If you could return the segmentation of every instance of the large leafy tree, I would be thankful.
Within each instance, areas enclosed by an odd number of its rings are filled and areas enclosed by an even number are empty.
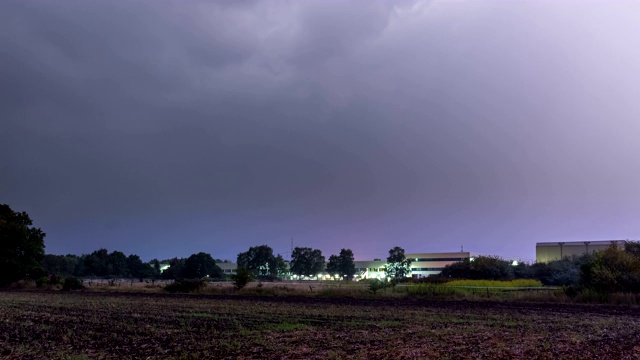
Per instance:
[[[325,258],[320,250],[306,247],[297,247],[293,249],[291,264],[291,272],[298,275],[311,276],[321,273],[324,269]]]
[[[161,268],[160,261],[157,259],[152,259],[149,263],[152,269],[151,270],[151,276],[155,278],[159,277],[161,274]]]
[[[107,275],[115,277],[128,277],[129,273],[127,265],[127,256],[120,251],[114,251],[109,254],[107,266]]]
[[[338,255],[331,255],[328,262],[327,267],[327,271],[331,274],[338,274],[342,278],[346,277],[350,281],[355,273],[355,265],[353,252],[349,249],[341,249],[340,254]]]
[[[89,254],[84,257],[84,274],[87,276],[92,276],[105,277],[109,275],[109,254],[107,249],[102,248]]]
[[[410,264],[411,266],[411,260],[406,258],[404,249],[400,247],[395,247],[391,249],[390,248],[385,271],[388,277],[392,278],[393,281],[397,281],[410,275],[411,271]]]
[[[183,272],[182,274],[184,278],[202,278],[208,276],[212,278],[219,278],[223,277],[223,272],[221,268],[216,265],[215,261],[209,253],[200,252],[192,255],[185,260]]]
[[[127,266],[129,275],[133,278],[142,278],[153,277],[156,275],[155,270],[150,263],[145,263],[141,260],[139,256],[132,254],[127,257]]]
[[[44,274],[42,269],[40,263],[44,256],[44,241],[45,233],[40,229],[32,226],[32,221],[26,212],[15,212],[7,204],[0,204],[0,286],[28,277],[39,277]]]
[[[243,268],[249,270],[255,277],[268,276],[282,276],[286,270],[284,263],[284,261],[280,255],[274,256],[272,248],[266,245],[260,245],[262,246],[250,247],[247,252],[239,253],[237,257],[237,264],[238,268]]]
[[[169,261],[170,267],[165,270],[161,274],[163,279],[179,279],[183,277],[183,273],[185,266],[185,258],[174,258]]]
[[[276,272],[277,276],[282,276],[286,275],[287,271],[287,268],[286,263],[282,255],[278,254],[275,258],[274,265]]]

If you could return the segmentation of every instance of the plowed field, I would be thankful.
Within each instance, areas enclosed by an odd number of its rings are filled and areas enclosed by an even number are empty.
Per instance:
[[[162,358],[196,359],[207,358],[286,358],[290,359],[329,358],[383,359],[388,358],[454,359],[463,358],[479,359],[514,358],[541,359],[640,359],[640,312],[637,308],[606,306],[451,301],[431,301],[412,299],[273,297],[93,293],[89,292],[68,293],[52,292],[0,292],[0,359],[56,358],[91,359]]]

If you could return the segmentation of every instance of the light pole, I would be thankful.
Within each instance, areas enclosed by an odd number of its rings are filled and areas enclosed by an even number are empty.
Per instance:
[[[590,241],[585,241],[584,243],[586,247],[586,252],[587,256],[589,254],[588,247],[590,243]]]

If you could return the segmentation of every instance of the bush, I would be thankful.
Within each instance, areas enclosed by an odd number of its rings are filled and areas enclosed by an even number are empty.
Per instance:
[[[83,284],[82,280],[74,277],[66,277],[64,281],[63,286],[63,290],[66,291],[76,290],[80,290],[85,288]]]
[[[477,256],[474,260],[468,259],[445,266],[440,275],[445,277],[480,280],[512,280],[514,277],[514,272],[513,267],[510,262],[495,256]]]
[[[37,287],[40,288],[50,286],[49,278],[45,276],[46,277],[41,277],[36,280],[35,282]]]
[[[371,293],[376,294],[378,290],[379,290],[392,286],[391,284],[385,281],[377,279],[373,279],[369,281],[369,285],[368,289]]]
[[[14,289],[22,289],[26,288],[28,284],[27,281],[23,280],[19,280],[10,284],[10,287]]]
[[[238,289],[242,289],[243,288],[251,281],[252,277],[252,273],[248,269],[242,268],[238,268],[235,275],[232,275],[232,278],[234,286]]]
[[[594,254],[591,261],[583,264],[580,268],[581,272],[581,284],[585,287],[600,293],[628,292],[629,293],[640,293],[640,258],[633,253],[613,246],[605,250]]]
[[[201,279],[181,279],[173,281],[174,282],[165,286],[164,290],[168,292],[175,293],[179,292],[182,293],[186,293],[197,292],[204,288],[206,285],[205,281]]]
[[[580,267],[583,262],[588,262],[589,260],[587,256],[571,258],[568,257],[561,260],[557,260],[546,263],[537,263],[531,266],[534,272],[534,277],[540,280],[544,285],[557,286],[576,286],[580,281]]]

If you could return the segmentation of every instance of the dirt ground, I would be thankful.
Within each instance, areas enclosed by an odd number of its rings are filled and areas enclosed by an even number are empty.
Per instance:
[[[220,358],[239,359],[262,358],[305,359],[309,358],[402,359],[558,359],[640,359],[640,309],[626,306],[578,305],[480,301],[437,301],[412,298],[372,298],[280,296],[200,295],[176,295],[160,293],[136,293],[33,291],[0,292],[0,359],[77,359],[170,358],[183,359]]]

